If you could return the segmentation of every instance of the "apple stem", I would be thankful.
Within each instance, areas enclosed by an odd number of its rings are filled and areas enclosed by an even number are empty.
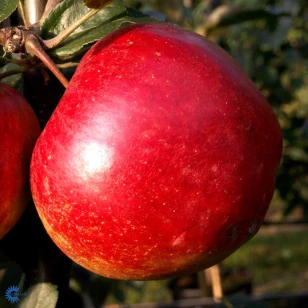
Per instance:
[[[46,18],[52,9],[63,0],[49,0],[46,5],[44,12],[40,20],[35,25],[29,25],[26,17],[24,8],[22,4],[19,5],[20,12],[25,23],[28,27],[21,26],[15,27],[11,27],[0,29],[0,45],[3,45],[4,52],[17,53],[26,53],[33,57],[35,56],[41,60],[59,80],[66,89],[69,83],[58,67],[52,60],[45,51],[45,49],[50,49],[60,44],[64,40],[82,24],[113,1],[111,0],[104,1],[98,8],[91,9],[80,19],[75,23],[63,31],[57,36],[48,40],[42,40],[38,35],[36,30]],[[23,67],[22,69],[6,73],[0,76],[2,78],[6,77],[10,75],[26,71]]]
[[[44,50],[42,46],[42,44],[37,36],[33,34],[31,34],[27,36],[25,43],[25,48],[28,54],[37,56],[50,70],[59,80],[66,89],[67,87],[69,82],[59,69],[57,66],[51,59]]]

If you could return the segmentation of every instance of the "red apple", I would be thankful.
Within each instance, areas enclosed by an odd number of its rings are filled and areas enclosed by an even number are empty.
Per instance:
[[[3,83],[0,83],[0,170],[0,239],[2,239],[12,227],[16,224],[23,212],[30,198],[29,172],[31,155],[36,141],[40,132],[39,124],[35,114],[25,99],[13,88]]]
[[[35,146],[31,167],[31,187],[38,213],[52,239],[70,258],[87,269],[107,277],[136,280],[166,278],[200,270],[223,260],[254,235],[260,227],[273,195],[276,174],[280,161],[282,149],[282,138],[280,128],[273,111],[251,81],[232,58],[218,46],[196,34],[168,24],[142,24],[125,27],[102,39],[92,47],[82,60],[65,94]]]

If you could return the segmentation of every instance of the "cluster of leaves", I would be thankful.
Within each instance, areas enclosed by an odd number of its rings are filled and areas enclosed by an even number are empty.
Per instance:
[[[121,0],[115,0],[102,10],[81,25],[67,38],[59,45],[49,50],[48,53],[56,63],[61,63],[74,60],[78,62],[92,44],[101,38],[121,27],[133,23],[145,21],[154,21],[150,17],[136,10],[132,9],[126,7]],[[39,35],[43,40],[47,40],[56,36],[69,26],[81,19],[90,9],[85,5],[83,0],[66,0],[61,2],[53,9],[42,23],[40,27]],[[4,20],[14,12],[19,2],[18,0],[8,2],[0,8],[0,22]],[[0,67],[3,67],[2,72],[12,68],[12,64],[7,64],[3,59],[0,63]],[[88,3],[96,3],[94,1]]]
[[[50,54],[61,60],[65,60],[73,57],[77,54],[83,55],[90,45],[92,43],[121,27],[122,27],[131,23],[141,22],[144,20],[149,20],[148,16],[137,11],[126,8],[121,0],[115,0],[115,1],[99,12],[75,30],[73,34],[68,37],[61,45],[51,50]],[[40,34],[43,39],[52,38],[86,14],[89,9],[84,5],[82,1],[71,0],[62,1],[54,10],[53,9],[42,25]]]

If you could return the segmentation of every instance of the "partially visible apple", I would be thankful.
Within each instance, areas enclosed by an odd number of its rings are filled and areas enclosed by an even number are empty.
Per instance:
[[[141,24],[126,27],[117,31],[96,43],[83,58],[67,90],[35,146],[31,166],[31,189],[39,215],[52,240],[72,259],[89,270],[108,277],[135,280],[166,278],[200,270],[223,260],[259,231],[273,194],[276,174],[282,154],[282,138],[280,128],[274,113],[261,94],[231,56],[213,43],[196,34],[168,24]]]
[[[34,145],[40,133],[40,129],[38,121],[34,112],[26,100],[13,88],[6,84],[0,82],[0,239],[2,239],[12,227],[16,224],[23,212],[30,198],[29,172],[31,156]]]

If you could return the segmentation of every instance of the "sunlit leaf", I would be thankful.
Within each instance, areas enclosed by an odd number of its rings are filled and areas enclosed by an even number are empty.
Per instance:
[[[80,51],[85,46],[98,40],[113,31],[128,24],[147,21],[154,21],[154,19],[133,9],[127,9],[120,0],[116,0],[80,26],[65,40],[57,47],[48,51],[52,55],[64,59],[72,56]],[[90,10],[86,7],[85,7],[82,1],[68,0],[58,5],[49,15],[42,26],[41,35],[43,39],[47,39],[57,35],[70,25],[78,20]]]
[[[21,308],[55,308],[57,303],[58,297],[58,292],[57,287],[49,283],[39,283],[34,286],[28,290],[26,291],[26,295],[22,298],[18,307]]]

